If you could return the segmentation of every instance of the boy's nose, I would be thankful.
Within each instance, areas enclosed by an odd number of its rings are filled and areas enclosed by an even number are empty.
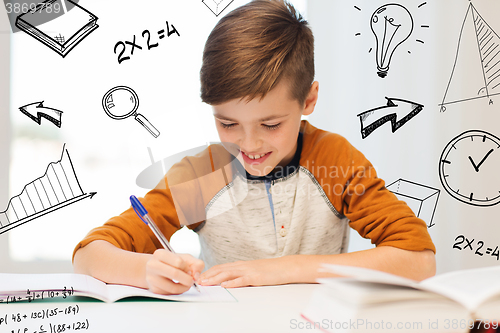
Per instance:
[[[242,138],[240,146],[241,150],[242,150],[248,153],[253,153],[260,152],[257,150],[261,149],[262,145],[262,140],[255,134],[257,133],[245,133],[244,137]]]

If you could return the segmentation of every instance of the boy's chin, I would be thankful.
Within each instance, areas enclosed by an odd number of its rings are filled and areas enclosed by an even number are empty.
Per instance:
[[[245,170],[251,175],[257,177],[261,177],[269,175],[274,169],[274,167],[268,166],[262,167],[264,168],[257,167],[253,167],[250,165],[245,165]]]

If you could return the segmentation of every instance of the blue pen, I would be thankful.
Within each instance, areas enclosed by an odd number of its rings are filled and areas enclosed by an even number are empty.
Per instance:
[[[154,222],[149,216],[147,211],[137,198],[133,194],[130,198],[131,204],[134,210],[141,220],[147,225],[148,225],[163,247],[173,253],[175,252],[168,241]],[[198,285],[194,281],[193,286],[200,292]]]

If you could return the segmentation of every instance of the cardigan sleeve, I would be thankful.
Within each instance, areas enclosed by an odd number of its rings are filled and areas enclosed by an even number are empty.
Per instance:
[[[303,156],[301,158],[301,163],[325,166],[329,167],[330,172],[315,172],[318,168],[313,173],[328,198],[337,211],[349,219],[349,225],[365,238],[369,238],[375,246],[391,246],[407,250],[422,251],[427,249],[437,252],[428,232],[426,223],[415,215],[406,202],[398,200],[396,196],[385,187],[385,182],[378,177],[374,168],[364,155],[340,135],[316,129],[312,125],[305,123],[302,128],[304,132]]]

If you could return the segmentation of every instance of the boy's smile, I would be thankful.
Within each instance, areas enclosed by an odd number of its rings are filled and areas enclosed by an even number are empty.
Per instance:
[[[284,167],[292,160],[297,148],[297,140],[300,127],[301,116],[311,114],[317,101],[318,93],[318,83],[314,81],[304,105],[300,105],[298,101],[290,96],[287,81],[283,80],[262,99],[257,97],[249,101],[248,98],[236,99],[217,105],[213,106],[216,127],[221,141],[236,144],[242,153],[237,156],[249,174],[256,176],[264,176],[270,173],[278,166]]]

